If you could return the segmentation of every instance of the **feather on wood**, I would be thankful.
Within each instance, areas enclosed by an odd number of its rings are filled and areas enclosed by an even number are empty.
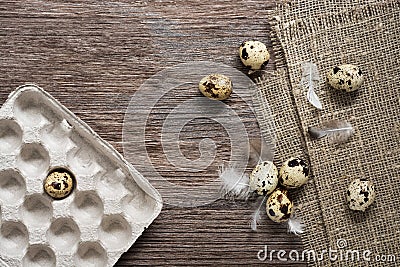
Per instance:
[[[249,181],[249,177],[246,173],[241,173],[233,167],[229,166],[227,167],[222,167],[219,171],[219,178],[221,183],[220,194],[222,198],[242,200],[246,200],[250,196]]]
[[[259,200],[256,210],[253,212],[251,222],[251,228],[253,231],[257,231],[257,228],[259,223],[261,219],[261,217],[260,213],[264,203],[265,203],[266,199],[267,199],[267,195],[266,195],[261,199],[262,198],[258,198],[262,200]]]

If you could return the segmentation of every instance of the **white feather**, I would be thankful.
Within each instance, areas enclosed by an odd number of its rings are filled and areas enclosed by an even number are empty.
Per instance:
[[[257,226],[259,223],[261,219],[261,217],[260,212],[264,202],[266,201],[267,197],[268,196],[264,196],[261,201],[257,207],[257,208],[252,215],[251,225],[251,229],[254,231],[257,231]]]
[[[329,120],[331,121],[326,121],[322,123],[320,127],[309,127],[308,131],[311,137],[315,139],[323,138],[324,137],[328,137],[331,143],[342,144],[348,141],[354,134],[354,129],[351,124],[346,121],[342,120]]]
[[[304,229],[305,225],[302,222],[300,218],[295,215],[293,215],[288,221],[288,232],[297,235],[302,234],[304,233]]]
[[[315,88],[316,88],[320,80],[320,77],[317,65],[311,62],[306,62],[302,64],[302,78],[300,84],[306,88],[308,89],[307,94],[307,98],[310,103],[315,107],[320,110],[322,110],[322,105],[318,97],[315,92]]]
[[[317,109],[322,110],[322,105],[319,99],[314,90],[315,89],[311,89],[311,86],[307,93],[307,98],[309,102],[317,108]]]
[[[243,200],[248,198],[250,194],[249,183],[249,177],[246,173],[241,173],[233,167],[230,166],[226,167],[222,166],[219,171],[219,176],[221,183],[221,187],[220,191],[222,198],[235,199],[239,199]]]

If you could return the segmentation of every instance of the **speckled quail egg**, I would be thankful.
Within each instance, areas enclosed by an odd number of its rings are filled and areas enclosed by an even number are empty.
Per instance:
[[[280,169],[279,174],[279,180],[280,184],[287,188],[297,188],[305,184],[308,180],[309,172],[309,168],[306,162],[302,159],[293,157],[288,160],[284,163]]]
[[[267,64],[270,58],[270,55],[267,48],[266,47],[262,42],[256,41],[245,41],[247,42],[243,42],[239,48],[239,55],[241,60],[244,65],[249,67],[253,70],[260,70],[263,65]]]
[[[270,161],[265,161],[258,164],[253,170],[250,175],[249,185],[251,190],[257,192],[257,194],[262,195],[270,194],[276,187],[278,183],[278,171],[275,165]]]
[[[359,211],[363,211],[373,203],[375,199],[376,194],[373,183],[366,179],[354,179],[350,184],[347,191],[347,201],[350,209]]]
[[[218,100],[225,100],[231,95],[233,86],[230,78],[224,75],[220,74],[209,74],[211,75],[206,76],[200,80],[199,85],[199,89],[202,94],[207,97],[211,99]]]
[[[44,189],[46,193],[50,196],[55,199],[62,199],[68,196],[73,190],[75,186],[75,181],[74,177],[69,171],[62,169],[56,169],[49,173],[49,174],[46,178],[44,184]]]
[[[349,64],[343,64],[345,65],[336,66],[330,70],[327,74],[327,81],[329,85],[338,90],[346,91],[347,92],[351,92],[356,90],[360,88],[364,81],[364,77],[362,72],[360,68],[356,66]]]
[[[269,218],[275,222],[283,222],[287,221],[290,217],[292,213],[293,209],[293,203],[290,199],[287,194],[287,190],[279,188],[277,188],[269,197],[266,204],[266,211],[268,215]]]

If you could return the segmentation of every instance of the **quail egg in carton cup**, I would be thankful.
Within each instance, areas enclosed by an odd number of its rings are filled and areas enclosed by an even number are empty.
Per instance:
[[[113,147],[103,140],[86,124],[42,89],[34,85],[26,85],[19,88],[11,94],[0,110],[0,266],[111,266],[132,246],[135,241],[160,213],[162,206],[162,200],[159,194],[140,173],[135,170]]]

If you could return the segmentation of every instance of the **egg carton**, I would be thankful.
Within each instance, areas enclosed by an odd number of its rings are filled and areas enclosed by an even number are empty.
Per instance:
[[[158,193],[141,174],[136,171],[121,155],[71,112],[47,93],[35,85],[24,85],[11,94],[0,110],[0,215],[1,220],[0,233],[0,265],[9,266],[112,266],[124,252],[128,250],[135,241],[159,214],[162,207],[162,200]],[[76,186],[69,196],[61,200],[53,199],[44,192],[43,183],[50,170],[64,168],[75,176]]]

